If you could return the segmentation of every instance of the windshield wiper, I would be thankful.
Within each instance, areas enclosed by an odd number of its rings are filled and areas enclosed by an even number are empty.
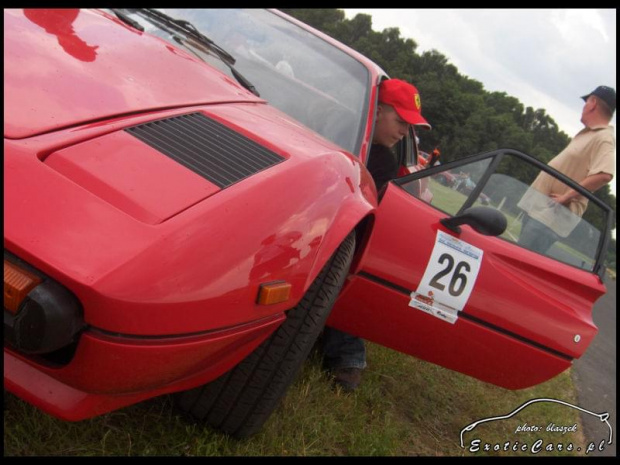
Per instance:
[[[108,9],[111,11],[120,19],[127,24],[143,32],[145,28],[136,21],[132,19],[118,9]]]
[[[153,9],[140,9],[139,12],[156,19],[183,32],[188,36],[196,40],[210,49],[230,68],[232,74],[239,83],[255,95],[261,97],[254,85],[237,70],[232,66],[237,62],[234,57],[211,39],[203,34],[190,22],[185,20],[173,18],[166,14]]]
[[[203,34],[191,23],[188,21],[180,19],[175,19],[167,17],[172,21],[183,28],[185,32],[190,31],[191,36],[198,38],[202,42],[208,44],[219,56],[233,66],[236,63],[236,59],[225,50],[214,42],[214,41]]]

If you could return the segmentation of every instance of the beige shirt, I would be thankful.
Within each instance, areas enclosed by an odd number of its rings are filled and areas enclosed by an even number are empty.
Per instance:
[[[580,184],[588,176],[600,173],[606,173],[613,176],[615,172],[615,141],[613,125],[591,128],[584,128],[576,135],[564,150],[550,161],[548,165]],[[585,197],[579,196],[571,200],[567,209],[549,201],[548,195],[553,194],[562,195],[570,189],[567,185],[545,173],[541,172],[521,200],[518,205],[533,218],[548,226],[561,236],[566,237],[576,225],[586,209],[588,202]]]

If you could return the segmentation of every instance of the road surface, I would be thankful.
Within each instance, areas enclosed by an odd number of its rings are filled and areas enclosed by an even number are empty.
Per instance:
[[[578,405],[582,408],[598,414],[609,412],[609,420],[613,433],[612,445],[607,443],[609,428],[597,418],[588,414],[581,414],[584,435],[587,441],[596,441],[597,450],[593,451],[587,456],[616,456],[616,445],[618,434],[616,427],[616,281],[606,276],[605,281],[608,292],[598,300],[594,307],[593,319],[598,328],[599,332],[584,355],[573,364],[572,374],[578,394]],[[604,451],[598,450],[602,438],[606,439],[603,445]]]

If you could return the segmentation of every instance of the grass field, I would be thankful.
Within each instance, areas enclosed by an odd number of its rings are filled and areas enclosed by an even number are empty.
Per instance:
[[[531,456],[532,452],[492,451],[493,444],[531,445],[539,438],[546,443],[573,443],[573,452],[543,451],[536,455],[556,455],[583,456],[584,439],[576,410],[551,403],[532,405],[510,419],[481,425],[464,437],[467,447],[475,437],[491,445],[491,451],[472,452],[460,447],[460,430],[479,419],[508,414],[530,399],[549,397],[576,404],[575,393],[568,371],[537,387],[519,391],[505,390],[373,344],[368,344],[368,365],[362,386],[352,395],[334,389],[321,368],[316,354],[309,359],[282,403],[259,434],[246,440],[237,441],[201,425],[193,424],[177,413],[169,397],[158,398],[92,419],[74,423],[65,422],[51,417],[11,395],[5,400],[4,425],[4,456],[369,456],[486,456],[515,455]],[[550,425],[577,425],[576,431],[565,434],[546,432],[531,434],[514,432],[521,425]]]

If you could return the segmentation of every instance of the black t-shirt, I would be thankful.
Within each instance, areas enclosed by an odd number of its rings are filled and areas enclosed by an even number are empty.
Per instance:
[[[378,192],[389,181],[397,177],[399,166],[396,155],[386,146],[378,144],[373,144],[371,147],[367,168],[371,174],[376,184]]]

